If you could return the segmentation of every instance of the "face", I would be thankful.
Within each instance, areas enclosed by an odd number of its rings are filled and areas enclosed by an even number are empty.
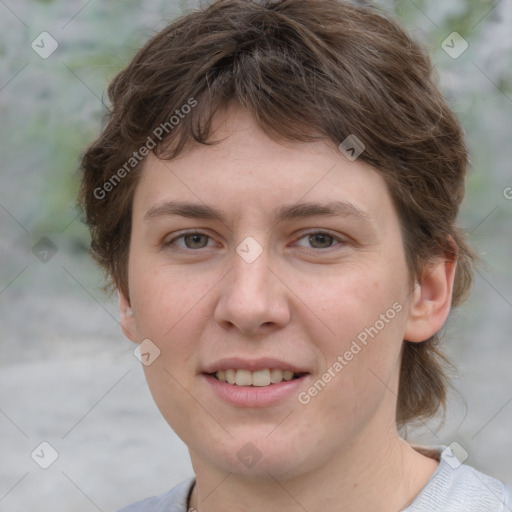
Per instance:
[[[225,471],[257,477],[268,473],[285,478],[332,462],[335,455],[374,439],[380,443],[384,432],[393,431],[401,345],[411,326],[412,300],[398,217],[381,175],[359,161],[348,161],[334,144],[327,142],[279,144],[266,136],[248,114],[231,107],[216,119],[215,137],[224,140],[217,146],[196,146],[172,162],[148,157],[134,197],[132,237],[129,258],[129,299],[122,296],[122,307],[131,306],[134,315],[123,319],[124,332],[134,341],[151,340],[150,361],[160,350],[160,354],[144,368],[151,392],[165,419],[189,447],[194,465],[206,465]]]

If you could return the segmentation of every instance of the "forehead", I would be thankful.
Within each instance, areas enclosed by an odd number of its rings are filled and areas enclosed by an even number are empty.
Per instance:
[[[152,153],[146,159],[134,199],[134,211],[146,215],[169,201],[183,201],[212,206],[211,210],[227,210],[236,218],[245,215],[285,216],[286,212],[279,206],[301,203],[346,203],[345,213],[351,209],[362,217],[377,218],[387,212],[393,214],[391,199],[384,180],[377,171],[360,161],[348,161],[332,141],[302,142],[278,142],[269,137],[257,124],[251,115],[241,109],[230,107],[220,112],[214,120],[213,137],[221,143],[209,146],[198,144],[186,150],[178,157],[170,161],[159,159]]]

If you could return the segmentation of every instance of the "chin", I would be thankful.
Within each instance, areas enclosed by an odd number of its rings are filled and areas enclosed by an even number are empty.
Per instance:
[[[306,454],[307,448],[302,443],[299,448],[281,438],[271,441],[263,436],[258,437],[238,435],[222,444],[213,442],[202,448],[209,451],[204,457],[221,471],[234,474],[244,479],[265,481],[274,480],[285,480],[293,478],[311,470],[316,466],[313,454],[308,458]],[[212,446],[216,447],[215,452],[211,450]],[[267,430],[264,435],[269,435]]]

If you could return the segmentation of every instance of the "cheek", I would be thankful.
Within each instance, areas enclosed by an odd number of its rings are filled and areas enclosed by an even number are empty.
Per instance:
[[[305,298],[304,302],[329,329],[331,340],[339,340],[339,349],[343,349],[345,344],[356,338],[361,334],[360,338],[364,341],[365,335],[369,337],[368,330],[375,334],[375,327],[380,332],[396,333],[403,320],[397,310],[403,308],[402,302],[404,296],[402,283],[398,278],[394,277],[388,268],[371,269],[367,266],[349,272],[337,274],[333,273],[323,279],[312,280],[301,284]]]
[[[388,289],[374,281],[364,280],[368,284],[354,282],[349,285],[346,281],[337,288],[339,295],[323,295],[324,312],[330,311],[330,316],[325,317],[336,335],[325,336],[311,335],[316,344],[318,359],[323,361],[324,367],[319,369],[319,374],[310,387],[303,390],[302,400],[311,400],[304,408],[304,414],[324,418],[327,423],[325,436],[331,435],[331,428],[346,439],[352,439],[371,419],[380,410],[393,410],[396,399],[396,388],[399,371],[405,309],[397,299],[398,291]],[[387,420],[393,420],[393,414]]]
[[[130,291],[133,309],[136,313],[137,326],[141,335],[149,338],[163,346],[171,343],[185,327],[189,333],[187,337],[193,337],[194,328],[200,329],[201,323],[206,316],[204,310],[206,303],[205,298],[216,282],[215,276],[197,274],[192,279],[189,275],[164,265],[156,265],[152,267],[150,263],[143,265],[134,264],[131,270]]]
[[[403,303],[405,278],[397,279],[396,272],[392,267],[385,268],[375,265],[372,270],[368,267],[335,277],[313,287],[308,296],[313,309],[322,322],[315,321],[317,327],[311,327],[310,338],[316,342],[319,357],[324,363],[323,372],[330,370],[335,375],[328,387],[337,389],[338,400],[349,402],[350,407],[358,408],[358,398],[367,397],[375,392],[375,387],[384,387],[380,379],[386,382],[391,382],[397,372],[406,321],[406,307]],[[325,335],[325,330],[321,324],[329,326],[329,334]]]

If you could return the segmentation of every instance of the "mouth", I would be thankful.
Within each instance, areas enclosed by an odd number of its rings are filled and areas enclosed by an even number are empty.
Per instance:
[[[285,370],[278,368],[267,368],[254,371],[246,369],[233,369],[219,370],[215,372],[206,374],[221,382],[240,387],[266,387],[275,385],[285,381],[290,381],[299,379],[308,373],[304,372],[295,372],[291,370]]]
[[[202,374],[205,383],[218,399],[238,407],[268,407],[282,403],[286,400],[292,400],[306,383],[305,382],[312,374],[306,370],[306,366],[298,366],[285,360],[268,357],[264,357],[257,359],[231,357],[214,362],[202,368]]]

